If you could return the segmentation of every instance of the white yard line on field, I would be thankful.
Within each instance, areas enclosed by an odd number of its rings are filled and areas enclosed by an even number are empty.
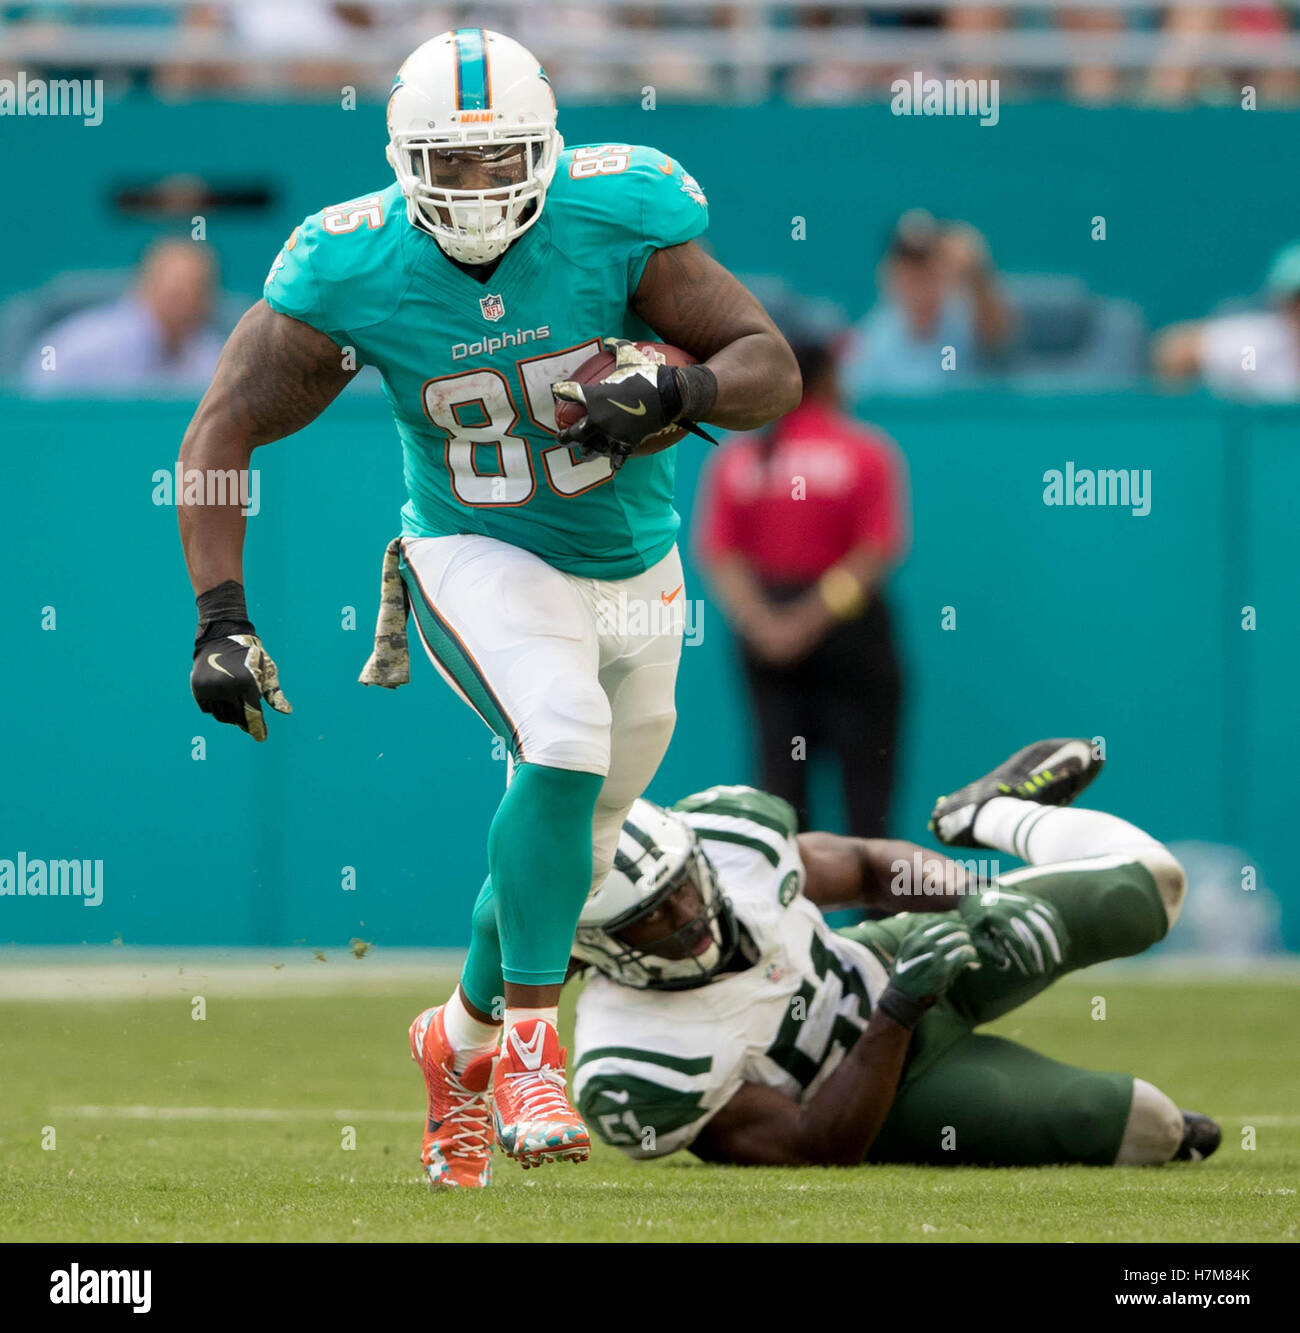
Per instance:
[[[305,1119],[365,1120],[392,1123],[409,1123],[420,1120],[419,1110],[336,1110],[321,1108],[292,1108],[128,1105],[110,1106],[89,1104],[52,1107],[50,1115],[98,1119],[169,1120],[184,1121],[219,1120],[246,1121],[297,1121]]]
[[[375,950],[361,958],[352,957],[347,947],[325,947],[319,959],[312,949],[300,945],[278,950],[117,950],[105,947],[79,950],[0,950],[0,1001],[55,1001],[106,1002],[202,996],[248,997],[325,996],[341,993],[376,992],[428,987],[431,1004],[449,992],[464,957],[463,952],[444,950]]]

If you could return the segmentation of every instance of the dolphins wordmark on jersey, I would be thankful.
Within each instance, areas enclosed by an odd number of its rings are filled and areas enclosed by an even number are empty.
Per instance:
[[[679,522],[673,507],[674,451],[632,459],[617,473],[603,457],[579,463],[576,451],[556,443],[552,383],[567,378],[611,336],[653,340],[656,335],[629,307],[651,252],[694,239],[708,226],[707,203],[695,179],[666,154],[648,147],[607,143],[564,150],[538,222],[512,244],[484,283],[454,264],[428,234],[410,224],[398,185],[324,209],[297,227],[267,274],[263,298],[277,311],[311,325],[380,373],[402,444],[408,501],[402,511],[403,536],[488,535],[531,551],[566,572],[606,579],[631,578],[660,560],[673,546]]]
[[[885,963],[867,948],[830,930],[818,909],[803,894],[805,872],[796,843],[797,824],[792,807],[778,797],[744,786],[718,786],[684,799],[673,807],[691,822],[717,872],[719,883],[754,947],[757,962],[696,989],[674,992],[631,989],[593,972],[579,999],[573,1063],[575,1096],[586,1122],[602,1139],[635,1157],[662,1156],[687,1145],[745,1082],[766,1084],[803,1101],[813,1096],[866,1026],[871,1006],[889,979]]]

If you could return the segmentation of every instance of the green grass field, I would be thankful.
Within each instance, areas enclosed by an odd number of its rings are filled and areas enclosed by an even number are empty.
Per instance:
[[[419,975],[350,959],[271,970],[253,990],[192,965],[120,963],[121,979],[108,988],[79,987],[66,968],[56,998],[0,999],[0,1240],[345,1240],[1100,1241],[1295,1240],[1300,1229],[1300,1066],[1294,1046],[1295,979],[1170,981],[1113,971],[1068,980],[992,1029],[1078,1064],[1139,1072],[1183,1104],[1220,1117],[1225,1144],[1208,1164],[1141,1170],[1065,1168],[1003,1170],[878,1167],[781,1171],[706,1167],[685,1156],[640,1166],[599,1145],[588,1165],[562,1164],[527,1173],[499,1157],[494,1187],[457,1196],[429,1195],[417,1168],[424,1089],[407,1055],[406,1028],[414,1013],[449,989],[448,974]],[[1091,1018],[1093,995],[1106,998],[1106,1021]],[[193,996],[205,996],[206,1018],[192,1019]],[[1243,1127],[1255,1127],[1255,1149],[1243,1148]],[[355,1149],[343,1149],[346,1125],[355,1128]]]

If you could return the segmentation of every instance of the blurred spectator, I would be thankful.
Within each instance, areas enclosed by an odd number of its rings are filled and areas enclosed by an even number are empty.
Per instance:
[[[843,373],[850,402],[870,393],[929,393],[969,377],[1005,342],[1009,329],[1008,314],[984,238],[972,227],[961,223],[939,224],[927,211],[916,209],[905,213],[898,221],[877,275],[882,298],[858,325]]]
[[[944,15],[944,27],[950,33],[966,37],[991,39],[1007,28],[1009,17],[1006,10],[1000,6],[969,2],[950,7]],[[966,62],[958,72],[961,78],[999,78],[999,71],[995,64]]]
[[[621,87],[653,87],[656,97],[703,100],[715,100],[721,89],[730,87],[730,81],[720,77],[720,71],[698,56],[701,38],[706,42],[716,35],[746,26],[754,17],[746,6],[714,6],[669,10],[653,5],[624,9],[616,15],[617,24],[625,29],[621,44],[633,59],[624,68]],[[646,49],[643,38],[653,34],[660,42],[652,56]],[[590,21],[585,14],[579,21],[585,30]],[[738,30],[736,40],[743,40]]]
[[[824,57],[802,62],[790,70],[785,87],[786,94],[796,103],[831,104],[859,100],[875,85],[888,80],[879,71],[856,60],[840,59],[828,54]],[[850,8],[829,6],[815,6],[794,11],[790,18],[796,27],[809,34],[817,35],[852,26],[865,27],[868,15]]]
[[[1273,308],[1174,325],[1158,333],[1154,349],[1155,370],[1162,379],[1172,382],[1199,380],[1215,392],[1228,397],[1281,401],[1300,399],[1300,240],[1284,247],[1275,258],[1266,281],[1266,291]]]
[[[235,60],[199,59],[160,66],[155,83],[164,94],[197,94],[212,88],[272,92],[286,89],[335,96],[346,85],[368,90],[372,94],[388,90],[392,72],[408,52],[425,39],[456,24],[456,6],[421,6],[411,0],[366,0],[362,3],[335,3],[330,0],[225,0],[221,3],[194,4],[183,9],[184,36],[190,51],[202,51],[204,43],[227,41],[239,57]],[[373,55],[386,44],[392,56]],[[510,19],[514,11],[486,18]]]
[[[765,432],[737,437],[726,444],[702,486],[697,536],[700,558],[739,640],[757,724],[761,787],[792,802],[802,827],[809,827],[807,761],[820,749],[838,757],[852,834],[878,837],[886,832],[895,768],[902,681],[883,588],[890,569],[902,553],[909,524],[902,460],[890,440],[844,415],[833,354],[835,331],[804,302],[797,323],[775,312],[798,357],[804,384],[803,403]]]
[[[23,375],[30,388],[61,393],[110,390],[132,391],[157,385],[177,390],[203,389],[210,379],[224,342],[220,333],[209,325],[216,288],[216,263],[209,248],[188,240],[162,239],[145,251],[133,286],[117,301],[83,310],[42,331],[29,354]]]
[[[556,89],[562,91],[564,105],[580,100],[609,98],[633,89],[637,91],[655,79],[647,77],[630,77],[630,71],[607,58],[610,43],[619,44],[620,30],[625,23],[622,12],[594,8],[577,0],[550,0],[544,5],[526,5],[513,24],[502,17],[501,24],[485,24],[513,37],[538,56]],[[439,30],[430,22],[426,26],[425,37]],[[443,26],[453,26],[457,20],[452,19]],[[413,46],[423,39],[416,35]]]
[[[1118,67],[1113,63],[1096,59],[1073,66],[1067,73],[1068,92],[1073,100],[1097,104],[1112,102],[1119,96],[1120,78]],[[1085,34],[1090,41],[1109,34],[1118,39],[1126,29],[1128,15],[1116,9],[1102,9],[1090,7],[1071,7],[1060,14],[1060,22],[1063,29],[1072,34]]]
[[[472,23],[512,34],[537,52],[569,99],[659,96],[749,104],[781,92],[796,102],[830,104],[886,95],[893,78],[920,72],[937,77],[997,78],[1004,96],[1013,88],[1088,102],[1111,102],[1145,87],[1151,97],[1173,102],[1236,99],[1243,81],[1257,89],[1261,106],[1296,102],[1300,87],[1295,61],[1278,61],[1274,48],[1294,35],[1294,7],[1281,0],[1233,0],[1229,3],[1121,4],[1119,0],[915,3],[720,3],[591,5],[584,0],[481,0],[473,5],[412,0],[200,0],[185,4],[135,0],[56,4],[0,4],[0,29],[17,34],[20,54],[15,62],[0,50],[0,65],[52,67],[147,82],[164,94],[197,95],[213,89],[265,92],[291,90],[335,97],[344,84],[381,96],[397,63],[422,40],[449,27]]]
[[[1218,58],[1207,67],[1206,57],[1221,55],[1222,39],[1226,35],[1245,45],[1248,54],[1253,46],[1263,51],[1289,33],[1291,25],[1286,6],[1274,0],[1262,0],[1258,3],[1238,3],[1230,6],[1188,5],[1166,7],[1162,25],[1163,42],[1160,56],[1149,72],[1148,93],[1154,99],[1169,102],[1184,102],[1197,97],[1236,101],[1243,78],[1259,90],[1263,102],[1294,101],[1298,87],[1295,69],[1282,67],[1232,68]]]

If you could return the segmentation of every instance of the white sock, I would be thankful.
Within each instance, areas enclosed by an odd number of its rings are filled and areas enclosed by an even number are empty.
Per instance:
[[[1141,1079],[1135,1078],[1131,1108],[1116,1160],[1116,1165],[1149,1165],[1165,1163],[1172,1159],[1181,1144],[1185,1128],[1179,1108],[1163,1092]]]
[[[444,1006],[443,1021],[447,1037],[453,1051],[453,1068],[456,1073],[462,1073],[474,1059],[495,1049],[500,1039],[501,1029],[500,1025],[483,1022],[471,1016],[463,1001],[458,985],[452,996]]]
[[[504,1029],[507,1034],[518,1024],[537,1019],[543,1020],[558,1030],[558,1005],[547,1008],[515,1007],[506,1007]]]
[[[1098,811],[1046,806],[1012,797],[997,796],[987,801],[977,814],[973,832],[979,842],[1036,865],[1089,858],[1158,845],[1147,833],[1118,817]]]

